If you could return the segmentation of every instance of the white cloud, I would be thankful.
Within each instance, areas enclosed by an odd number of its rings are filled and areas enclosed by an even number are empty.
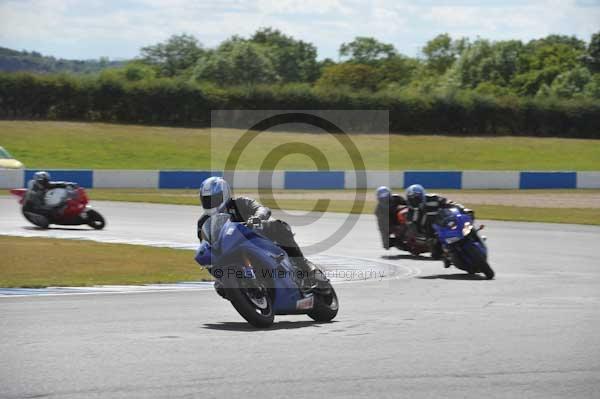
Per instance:
[[[356,0],[258,0],[254,1],[232,0],[210,1],[174,0],[83,1],[69,0],[0,0],[0,45],[28,49],[70,58],[107,56],[116,57],[130,57],[136,55],[139,48],[165,39],[170,35],[185,32],[196,36],[209,47],[234,34],[249,35],[260,27],[271,26],[301,39],[312,42],[319,48],[321,56],[335,57],[338,46],[356,36],[372,36],[395,45],[399,50],[414,56],[419,47],[438,33],[447,32],[454,36],[478,36],[497,40],[511,38],[526,40],[551,33],[574,34],[587,40],[592,33],[599,30],[600,4],[587,0],[516,1],[508,0],[430,0],[417,2],[406,0],[372,0],[367,2]]]

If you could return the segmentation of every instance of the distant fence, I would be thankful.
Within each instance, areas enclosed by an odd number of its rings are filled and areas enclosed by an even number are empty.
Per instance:
[[[375,188],[382,185],[386,185],[396,188],[403,188],[416,183],[432,189],[555,189],[600,188],[600,171],[581,172],[567,171],[366,171],[366,187],[363,183],[358,188]],[[53,180],[74,181],[87,188],[131,188],[196,189],[206,177],[223,174],[218,171],[189,170],[175,171],[141,170],[49,170]],[[357,188],[357,180],[355,171],[278,171],[268,172],[267,181],[263,181],[265,176],[259,179],[260,171],[236,171],[233,175],[234,188],[247,189],[265,188],[282,189],[350,189]],[[36,170],[0,170],[0,188],[24,187]]]

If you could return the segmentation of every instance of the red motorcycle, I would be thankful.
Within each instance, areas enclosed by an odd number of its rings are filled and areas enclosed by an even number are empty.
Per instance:
[[[37,226],[43,228],[48,228],[49,224],[66,225],[88,225],[93,228],[99,230],[104,228],[106,223],[103,216],[88,205],[89,200],[84,188],[55,188],[47,191],[45,195],[45,204],[57,210],[49,216],[39,214],[23,209],[23,215],[28,221]],[[10,192],[19,198],[19,204],[24,205],[27,189],[11,189]]]
[[[395,247],[401,250],[409,252],[413,255],[417,256],[422,253],[431,252],[432,250],[432,243],[430,239],[420,235],[412,228],[407,224],[407,217],[409,210],[408,206],[400,205],[396,211],[396,222],[392,227],[390,233],[394,235],[391,241],[395,243]]]

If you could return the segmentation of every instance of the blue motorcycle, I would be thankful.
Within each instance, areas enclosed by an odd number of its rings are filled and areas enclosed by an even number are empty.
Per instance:
[[[446,257],[458,268],[472,274],[479,273],[483,273],[487,279],[493,279],[495,274],[489,265],[487,259],[487,248],[484,238],[480,237],[478,232],[482,227],[477,230],[474,226],[472,217],[466,213],[462,213],[458,208],[454,207],[453,208],[443,209],[439,212],[436,220],[432,225],[442,246]]]
[[[204,223],[201,233],[201,243],[195,257],[197,263],[207,268],[215,280],[215,288],[220,295],[231,302],[238,313],[248,322],[256,327],[263,328],[272,325],[275,315],[305,314],[317,321],[324,322],[332,320],[338,313],[338,301],[335,291],[328,280],[318,288],[302,290],[299,275],[284,250],[267,238],[260,234],[259,230],[243,223],[233,222],[228,214],[217,214],[212,216]]]

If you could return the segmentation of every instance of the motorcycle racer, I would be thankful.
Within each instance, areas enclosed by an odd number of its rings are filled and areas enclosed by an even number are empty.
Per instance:
[[[245,197],[233,197],[231,188],[225,179],[218,177],[210,177],[203,181],[199,191],[200,201],[204,212],[197,222],[197,235],[201,240],[201,232],[203,224],[213,215],[217,213],[226,213],[230,215],[233,222],[247,222],[248,226],[260,230],[261,234],[270,239],[285,251],[291,259],[294,266],[302,277],[301,282],[303,289],[309,289],[324,282],[328,281],[318,268],[306,259],[295,239],[290,226],[285,222],[271,217],[271,210],[254,199]]]
[[[474,221],[474,212],[460,204],[434,193],[428,194],[423,186],[418,184],[413,184],[407,188],[406,193],[407,202],[410,208],[408,219],[409,224],[419,233],[424,235],[429,239],[435,240],[432,251],[432,257],[438,259],[442,257],[442,249],[441,245],[437,239],[433,227],[433,223],[440,209],[455,207],[464,213],[470,214]]]
[[[406,204],[406,200],[401,195],[393,194],[389,188],[385,186],[381,186],[376,191],[377,205],[375,209],[375,213],[377,220],[383,246],[387,251],[391,247],[396,246],[397,244],[398,237],[392,238],[390,236],[390,231],[395,223],[397,223],[396,214],[398,207]]]
[[[70,188],[74,189],[78,187],[77,183],[60,181],[51,181],[49,172],[44,171],[38,171],[28,183],[28,188],[23,205],[23,212],[28,212],[50,218],[60,212],[61,204],[54,206],[47,205],[45,201],[45,196],[48,190],[56,188]]]

